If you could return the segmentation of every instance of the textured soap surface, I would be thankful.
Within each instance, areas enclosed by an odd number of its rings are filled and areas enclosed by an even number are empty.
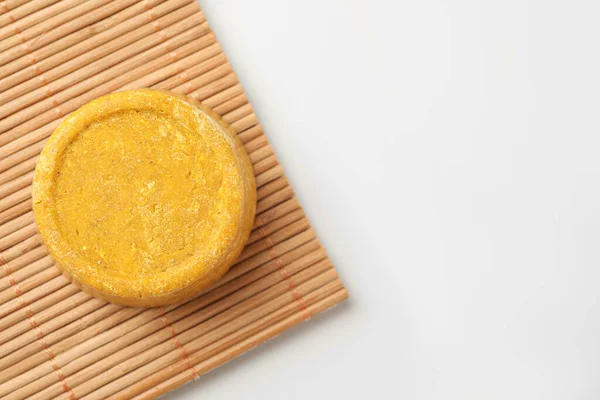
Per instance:
[[[152,298],[164,297],[163,304],[185,295],[176,293],[197,291],[222,275],[239,254],[250,231],[254,214],[255,192],[253,176],[249,161],[241,145],[217,117],[180,97],[161,92],[142,90],[114,94],[95,100],[68,117],[54,133],[39,159],[34,185],[34,209],[42,237],[59,265],[70,277],[93,293],[114,301],[133,299],[134,303],[153,305]]]

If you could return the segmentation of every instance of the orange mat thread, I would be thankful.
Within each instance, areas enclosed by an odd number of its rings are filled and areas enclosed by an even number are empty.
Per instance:
[[[16,21],[16,20],[13,15],[10,14],[10,9],[9,9],[6,1],[4,1],[0,4],[2,4],[2,10],[8,17],[10,22],[13,23]]]
[[[166,42],[168,38],[157,19],[154,8],[149,5],[148,0],[144,0],[144,7],[149,14],[155,30],[162,42],[163,47],[164,47],[176,68],[178,74],[184,82],[184,88],[186,94],[192,91],[193,89],[189,80],[190,80],[185,69],[181,65],[179,57],[176,52],[177,51],[171,49]]]
[[[170,322],[169,322],[163,307],[160,307],[161,317],[160,315],[161,320],[165,326],[170,331],[172,340],[173,340],[176,346],[180,351],[182,355],[182,358],[185,364],[192,374],[192,378],[195,379],[199,378],[200,376],[193,366],[189,360],[189,355],[180,341],[175,331]]]
[[[43,74],[43,73],[37,64],[37,60],[30,46],[30,44],[24,37],[20,28],[14,24],[16,20],[10,13],[6,2],[3,2],[3,10],[9,18],[11,24],[13,24],[14,33],[19,39],[21,43],[21,47],[26,55],[28,55],[30,59],[31,65],[42,85],[46,98],[50,100],[53,107],[58,118],[62,118],[64,114],[60,108],[59,104],[52,91],[48,86],[48,83]]]
[[[0,253],[0,266],[3,267],[5,274],[8,278],[10,283],[17,295],[21,308],[25,310],[25,313],[31,328],[35,330],[37,339],[47,354],[49,360],[53,369],[56,373],[63,387],[63,389],[69,396],[71,400],[77,400],[77,398],[66,382],[64,373],[58,364],[56,363],[55,356],[51,348],[46,341],[42,329],[34,318],[34,314],[28,303],[23,296],[23,292],[12,275],[10,267],[2,255]]]
[[[289,289],[293,296],[299,307],[299,310],[302,314],[304,320],[308,320],[310,318],[310,314],[308,313],[307,306],[304,300],[302,295],[296,290],[296,285],[291,276],[285,268],[281,259],[275,252],[273,248],[274,246],[270,238],[264,231],[262,226],[258,228],[258,230],[261,236],[269,248],[267,250],[272,260],[278,265],[280,274],[283,278],[288,284]]]

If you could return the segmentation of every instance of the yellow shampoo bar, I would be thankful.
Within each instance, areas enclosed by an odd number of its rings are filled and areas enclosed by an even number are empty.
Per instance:
[[[60,270],[75,284],[93,295],[122,305],[150,307],[174,303],[188,299],[220,278],[231,266],[242,251],[253,225],[256,203],[256,186],[250,160],[234,131],[212,111],[199,103],[171,93],[151,90],[133,90],[107,95],[88,103],[67,117],[50,137],[38,160],[33,185],[33,208],[41,237]]]

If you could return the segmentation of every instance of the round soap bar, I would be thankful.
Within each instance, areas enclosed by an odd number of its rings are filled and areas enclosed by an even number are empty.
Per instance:
[[[130,306],[158,306],[186,300],[213,283],[227,271],[241,253],[253,226],[256,203],[256,186],[250,160],[235,132],[210,109],[184,97],[166,92],[147,90],[132,90],[104,96],[85,105],[66,118],[51,136],[38,160],[33,185],[33,209],[42,239],[61,271],[77,285],[91,294],[113,302]]]

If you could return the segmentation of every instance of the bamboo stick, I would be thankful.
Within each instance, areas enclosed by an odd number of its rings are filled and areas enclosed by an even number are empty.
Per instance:
[[[6,12],[6,9],[3,9],[7,18],[9,23],[0,28],[0,42],[19,34],[23,35],[24,38],[28,38],[28,28],[47,20],[54,16],[83,3],[83,0],[67,0],[59,2],[55,1],[41,0],[40,3],[44,4],[38,11],[30,13],[18,19],[16,13],[17,10]],[[31,4],[28,8],[31,10]],[[25,10],[21,10],[21,14]]]
[[[6,360],[7,365],[13,365],[15,360],[21,360],[39,350],[39,345],[34,344],[14,353],[14,357],[7,357],[0,360],[1,382],[5,381],[38,365],[42,362],[47,360],[45,354],[41,353],[33,356],[15,365],[8,370],[3,370],[5,367],[3,362]],[[80,332],[77,338],[69,338],[53,347],[54,353],[57,354],[91,337],[100,332],[105,332],[107,326],[111,327],[117,324],[114,319],[116,319],[120,322],[141,313],[143,309],[124,308],[115,315],[115,318],[100,321],[101,326],[92,326],[85,332]],[[325,258],[326,255],[315,240],[286,252],[282,251],[281,259],[285,264],[295,261],[300,258],[305,262],[313,263]],[[235,270],[231,270],[226,277],[220,281],[224,284],[247,273],[255,267],[247,263],[247,266],[238,266]],[[46,335],[45,341],[50,345],[55,343],[67,334],[59,331],[54,334]],[[279,268],[279,264],[272,260],[271,262],[263,265],[262,268],[264,274]],[[246,282],[238,281],[235,286],[229,285],[227,294],[234,291]],[[260,275],[255,274],[254,278],[246,275],[245,280],[250,281]],[[118,313],[123,313],[128,312],[127,316],[119,317]],[[133,315],[131,311],[136,311]],[[70,333],[74,330],[70,328]]]
[[[3,261],[5,262],[4,266],[13,274],[18,273],[19,269],[25,267],[47,255],[46,249],[41,245],[41,241],[37,240],[28,243],[29,239],[14,247],[16,254],[12,257],[6,257],[13,248],[8,250],[3,253]]]
[[[44,319],[45,315],[35,315],[35,321],[33,315],[28,316],[29,322],[36,325],[36,330],[31,330],[12,341],[5,343],[2,347],[8,346],[11,354],[16,349],[20,348],[15,342],[19,341],[23,342],[26,336],[29,344],[37,340],[40,348],[47,351],[50,362],[53,363],[54,359],[54,353],[45,340],[45,335],[73,321],[67,319],[63,316],[52,319],[47,322],[40,325],[40,320]],[[104,301],[100,299],[90,299],[80,304],[75,303],[73,307],[77,310],[79,315],[75,317],[82,324],[86,324],[83,318],[98,310],[104,311],[100,315],[105,317],[116,310],[118,310],[118,306],[113,305],[109,305]],[[47,310],[47,312],[52,311],[60,313],[60,310]],[[81,298],[84,292],[79,292]],[[5,361],[4,357],[1,361]]]
[[[289,224],[293,223],[305,217],[302,209],[297,209],[270,223],[262,227],[259,230],[253,231],[249,238],[248,244],[251,244],[261,239],[263,236],[268,235],[280,229],[282,229]]]
[[[92,297],[83,292],[79,291],[68,298],[69,302],[60,302],[35,315],[35,321],[40,326],[40,330],[46,335],[103,307],[109,304],[104,300]],[[26,345],[35,341],[39,333],[33,330],[32,331],[28,321],[21,321],[2,332],[1,340],[0,353],[3,357],[10,354]],[[120,309],[122,307],[111,304],[103,314],[106,316]]]
[[[265,146],[260,148],[253,152],[249,153],[250,158],[252,163],[256,163],[263,160],[272,155],[274,155],[274,151],[270,144],[266,144]]]
[[[127,83],[140,77],[157,68],[172,62],[173,52],[166,52],[166,46],[170,49],[176,48],[177,53],[181,58],[198,50],[198,46],[204,46],[203,38],[193,40],[193,36],[199,36],[209,28],[205,23],[190,29],[164,42],[162,47],[158,46],[128,59],[114,67],[69,88],[69,96],[79,93],[78,97],[73,98],[65,103],[61,104],[60,109],[65,113],[70,112],[96,97],[112,92]],[[7,156],[50,135],[52,131],[58,124],[57,116],[54,111],[50,110],[32,119],[5,133],[11,141],[0,148],[0,155]],[[24,135],[23,132],[29,132]]]
[[[39,349],[39,344],[35,343],[27,346],[0,360],[0,382],[4,382],[48,360],[44,354],[38,354],[25,359]],[[255,264],[246,263],[237,267],[220,280],[218,287],[222,286],[245,274],[248,274],[242,280],[238,280],[234,285],[229,285],[226,292],[222,292],[222,297],[255,280],[279,268],[279,263],[272,261],[257,268]],[[301,259],[305,263],[313,263],[325,258],[326,254],[316,241],[312,240],[307,243],[292,249],[288,242],[281,243],[276,251],[280,254],[281,261],[287,264]],[[101,326],[92,326],[85,331],[80,332],[77,338],[68,338],[62,342],[52,346],[54,353],[58,354],[90,338],[100,332],[105,332],[108,328],[118,323],[110,319],[105,322],[101,321]],[[48,345],[52,345],[69,334],[73,333],[75,329],[71,328],[66,333],[64,329],[45,336],[45,341]],[[114,316],[120,322],[141,313],[144,309],[124,308],[116,314],[130,311],[126,317]],[[6,366],[10,366],[10,370],[5,370]],[[17,364],[16,360],[24,360]],[[247,273],[255,270],[252,275]],[[130,313],[133,309],[136,313]]]
[[[293,211],[300,208],[298,201],[294,198],[291,199],[279,201],[281,202],[267,211],[256,215],[253,229],[252,233],[259,231],[266,225],[275,221]]]
[[[2,160],[0,160],[0,171],[5,171],[0,176],[0,183],[14,178],[14,176],[34,167],[35,163],[35,157],[41,150],[45,144],[46,140],[41,140],[14,153]],[[200,62],[206,57],[210,55],[213,50],[211,50],[200,56],[192,54],[194,57],[187,61],[196,64],[196,69],[200,68],[210,73],[205,76],[205,80],[214,75],[214,70],[212,71],[209,69],[219,66],[220,58],[209,59],[204,62]],[[22,161],[29,157],[34,157],[24,162]],[[44,128],[44,135],[47,130]],[[35,137],[34,140],[39,138]]]
[[[43,139],[15,153],[14,153],[0,161],[0,171],[5,171],[0,176],[0,184],[12,179],[20,173],[29,169],[33,169],[37,156],[45,144],[46,140]],[[201,64],[201,67],[208,68],[217,65],[213,64],[219,59],[208,62],[200,62],[213,53],[213,49],[209,49],[209,50],[200,54],[198,53],[194,53],[190,56],[186,57],[182,60],[182,66],[197,65]],[[206,39],[210,40],[214,40],[214,36],[211,35]],[[21,162],[29,157],[33,157],[24,162]],[[174,68],[172,63],[169,67]],[[123,87],[118,89],[121,90],[127,87]]]
[[[27,344],[35,341],[39,333],[35,330],[31,329],[30,321],[25,320],[4,329],[0,334],[0,359]],[[68,298],[68,302],[57,303],[43,311],[34,315],[31,315],[27,318],[35,318],[36,325],[40,325],[41,330],[44,334],[52,331],[48,330],[48,325],[52,325],[58,323],[62,316],[60,316],[63,312],[84,304],[92,300],[90,296],[83,292],[79,291]],[[95,303],[105,304],[106,303],[98,299],[93,299]],[[90,303],[88,306],[94,305]],[[59,318],[53,318],[59,316]]]
[[[38,10],[58,1],[59,0],[40,0],[32,2],[28,2],[28,0],[18,0],[12,1],[9,0],[0,2],[0,28],[22,19]],[[21,7],[24,3],[25,6]]]
[[[248,100],[243,92],[237,95],[230,100],[232,101],[227,101],[227,103],[219,105],[213,108],[216,113],[223,116],[229,112],[245,105],[248,104]]]
[[[261,148],[268,146],[270,146],[268,142],[268,141],[264,135],[262,135],[258,137],[245,143],[244,146],[247,152],[251,153]]]
[[[36,256],[41,255],[40,258],[26,264],[26,268],[22,268],[14,272],[11,272],[12,280],[17,283],[19,283],[30,277],[35,276],[36,287],[43,283],[42,281],[43,277],[36,274],[54,266],[54,263],[50,256],[46,255],[45,249],[41,247],[34,250],[25,254],[33,254]],[[7,276],[0,278],[0,291],[4,291],[12,286],[11,279]],[[38,249],[41,250],[34,251]]]
[[[306,219],[304,219],[291,224],[275,233],[280,237],[286,239],[298,233],[310,228],[310,225]],[[267,241],[263,240],[262,241],[254,243],[246,247],[238,259],[238,262],[243,261],[265,250],[271,246]]]
[[[0,170],[8,168],[12,166],[29,155],[36,154],[39,152],[45,143],[45,139],[36,143],[32,146],[28,147],[23,150],[6,157],[4,161],[0,161]],[[50,134],[50,129],[55,128],[52,122],[48,127],[48,125],[31,133],[31,134],[21,138],[22,141],[24,139],[28,142],[40,139]],[[7,153],[13,152],[27,144],[15,144],[16,141],[11,144],[13,148],[6,149],[11,146],[6,146],[2,149]]]
[[[29,201],[24,201],[2,211],[0,211],[0,224],[6,223],[12,219],[17,217],[30,210],[31,209],[31,205]]]
[[[0,15],[3,15],[15,9],[28,2],[30,0],[6,0],[1,2],[0,3]],[[23,14],[21,17],[24,16]]]
[[[192,68],[189,75],[187,72],[176,75],[172,77],[166,82],[160,82],[154,86],[159,89],[167,88],[167,84],[172,85],[170,90],[174,92],[186,95],[192,91],[205,86],[209,83],[213,82],[215,79],[207,80],[207,77]],[[225,63],[230,67],[226,72],[214,77],[219,78],[234,72],[225,58]]]
[[[43,80],[43,73],[38,64],[39,60],[35,55],[35,50],[50,44],[55,47],[56,40],[61,40],[74,34],[82,40],[100,31],[101,27],[94,23],[104,20],[104,26],[107,21],[112,22],[112,16],[125,8],[130,6],[135,0],[123,0],[118,2],[111,2],[104,4],[97,8],[83,18],[74,19],[46,32],[39,36],[27,41],[23,42],[21,46],[15,46],[3,52],[2,57],[5,63],[4,67],[10,67],[9,71],[3,72],[0,76],[6,76],[14,72],[14,64],[28,60],[28,69],[33,71],[40,79],[38,80]],[[97,30],[89,29],[93,23]]]
[[[32,277],[26,279],[19,282],[14,278],[14,274],[11,274],[12,279],[12,283],[9,282],[10,286],[18,286],[20,294],[24,293],[37,287],[51,279],[61,275],[57,268],[46,268]],[[2,304],[18,297],[17,291],[13,287],[9,287],[0,292],[0,304]],[[46,264],[49,262],[45,259],[41,259],[41,264]],[[50,266],[54,265],[53,264],[50,259]],[[2,336],[2,332],[0,332],[0,339]]]
[[[18,159],[25,159],[25,161],[21,162],[13,167],[8,169],[0,174],[0,185],[1,185],[19,177],[30,171],[34,169],[37,162],[39,152],[42,152],[43,144],[35,147],[31,146],[23,151],[12,155],[19,155]],[[27,159],[27,154],[26,150],[34,150],[36,154],[32,157]],[[3,162],[7,161],[5,159]]]
[[[122,86],[117,90],[128,90],[143,87],[151,87],[157,89],[164,89],[171,90],[173,86],[164,86],[160,87],[157,85],[165,80],[177,76],[183,81],[180,75],[184,74],[188,74],[187,70],[193,66],[208,58],[217,55],[220,48],[212,32],[205,35],[207,46],[201,51],[185,57],[180,57],[178,62],[169,64],[152,72],[152,73],[139,78]]]
[[[30,291],[19,297],[21,298],[14,299],[3,304],[0,310],[0,319],[22,308],[22,303],[29,304],[69,284],[68,280],[61,275]]]
[[[0,253],[0,267],[3,267],[8,270],[12,271],[16,270],[15,266],[13,265],[12,260],[26,254],[26,253],[42,244],[41,240],[35,231],[32,235],[23,235],[19,242],[12,245]]]
[[[14,10],[24,4],[28,2],[30,0],[7,0],[0,2],[0,15],[2,15]],[[28,13],[24,13],[21,17],[27,14]]]
[[[278,165],[279,165],[278,161],[275,155],[273,154],[266,158],[253,164],[253,169],[256,175],[258,175]]]
[[[283,241],[274,245],[270,239],[269,239],[271,246],[246,260],[238,260],[234,266],[232,274],[236,274],[236,271],[245,270],[247,263],[258,263],[256,262],[268,263],[272,258],[276,256],[278,257],[285,253],[281,253],[283,252],[292,250],[295,247],[288,247],[291,246],[299,246],[315,238],[315,233],[313,229],[309,229],[298,233],[292,238],[295,240]],[[222,280],[216,284],[218,285],[222,284]],[[272,238],[275,235],[271,235]]]
[[[119,324],[130,319],[143,312],[146,309],[125,307],[106,316],[104,315],[105,309],[110,306],[106,306],[60,329],[45,336],[45,342],[52,347],[53,354],[59,354],[89,339],[101,334]],[[4,369],[0,368],[0,383],[5,382],[20,374],[24,373],[48,360],[48,355],[44,352],[40,352],[40,343],[36,341],[27,345],[12,353],[0,361],[3,365],[5,359],[10,368]]]
[[[243,143],[246,143],[254,139],[255,139],[264,134],[262,127],[259,123],[256,125],[251,127],[242,132],[238,133],[238,136]]]
[[[240,120],[237,121],[231,125],[234,130],[239,133],[240,132],[244,131],[258,124],[257,116],[253,113],[250,114]]]
[[[75,50],[69,49],[36,64],[35,75],[21,83],[16,84],[29,69],[0,81],[0,89],[7,86],[0,101],[0,116],[9,115],[37,101],[48,97],[49,93],[57,93],[65,87],[59,86],[57,80],[75,72],[88,64],[90,69],[95,70],[103,57],[111,56],[128,45],[149,35],[157,32],[151,24],[146,24],[133,29],[136,25],[128,28],[133,30],[120,37],[115,37],[113,31],[109,31],[110,36],[106,34],[95,36],[89,41],[100,47],[88,48],[85,53],[81,48],[86,43],[80,43]],[[164,29],[195,13],[196,9],[193,4],[189,4],[159,18],[155,22]],[[71,56],[65,63],[64,53],[72,54],[78,52],[78,56]],[[150,15],[142,15],[146,19],[150,19]],[[143,21],[139,20],[138,26]],[[112,40],[107,39],[112,35]]]
[[[33,248],[28,251],[22,255],[10,260],[10,262],[0,257],[0,275],[3,276],[3,280],[7,278],[9,274],[12,274],[14,279],[15,273],[21,268],[37,261],[47,255],[46,251],[43,247],[38,245],[38,247]]]
[[[64,351],[60,353],[55,350],[57,355],[54,360],[58,366],[64,367],[69,364],[74,371],[72,364],[73,360],[78,360],[84,363],[88,360],[93,361],[88,357],[98,348],[106,345],[114,347],[116,342],[122,342],[128,338],[125,335],[133,336],[129,333],[143,325],[149,320],[160,317],[160,311],[157,307],[148,309],[138,309],[140,314],[124,321],[124,322],[105,332],[101,332],[96,336],[92,336],[75,346],[65,346],[65,341],[62,342]],[[40,390],[53,384],[56,380],[52,375],[53,367],[45,358],[42,363],[30,369],[25,369],[18,365],[19,374],[15,374],[12,367],[4,371],[0,377],[0,396],[13,392],[18,388],[26,385],[36,387],[35,391]],[[85,355],[85,359],[77,357]],[[52,347],[56,349],[61,344]],[[139,340],[144,338],[140,335]]]
[[[79,0],[63,0],[50,7],[41,10],[29,17],[36,17],[37,22],[44,22],[35,24],[28,28],[23,30],[19,29],[19,34],[15,36],[15,31],[11,25],[1,29],[0,36],[0,64],[3,65],[12,59],[5,58],[5,52],[9,49],[31,40],[56,27],[63,25],[81,15],[88,14],[97,8],[109,2],[109,0],[89,0],[85,1]],[[44,19],[48,13],[51,17]],[[54,12],[60,9],[59,13]]]
[[[257,186],[261,186],[266,184],[284,175],[282,166],[281,165],[277,165],[277,166],[270,169],[263,173],[255,177]]]
[[[33,213],[34,212],[30,211],[4,224],[0,225],[0,238],[1,238],[25,226],[31,222],[33,217]]]
[[[182,351],[178,348],[171,349],[165,342],[159,352],[154,348],[115,367],[74,388],[78,396],[85,394],[85,398],[90,400],[103,399],[137,382],[141,379],[176,363],[180,363],[187,367],[185,358],[182,362]],[[237,315],[227,318],[223,316],[233,310],[228,310],[211,320],[191,330],[178,334],[178,339],[187,354],[203,350],[210,345],[236,332],[244,331],[252,323],[280,310],[286,310],[289,305],[293,306],[293,311],[298,312],[298,298],[284,286],[284,293],[252,309],[252,311],[244,315]],[[330,264],[322,263],[308,269],[297,274],[294,279],[299,281],[295,289],[296,293],[302,296],[306,295],[335,280],[337,275]],[[152,359],[157,353],[165,355],[148,363],[148,359]],[[130,371],[129,375],[121,376],[126,372]],[[90,388],[98,388],[90,393]],[[102,382],[100,388],[97,381]],[[287,286],[287,281],[282,283]],[[140,367],[133,371],[136,366]]]
[[[28,304],[28,309],[22,308],[18,308],[0,319],[0,324],[3,326],[10,326],[18,322],[26,319],[29,312],[35,314],[72,295],[81,291],[73,285],[66,285],[61,288],[39,299],[36,299],[32,296],[26,296],[22,299]],[[0,374],[0,380],[3,378]]]
[[[0,185],[0,198],[5,198],[9,195],[18,191],[19,190],[24,188],[32,183],[33,177],[33,172],[30,172],[12,181],[2,185]]]
[[[262,199],[263,198],[274,193],[287,186],[289,186],[289,182],[285,176],[280,176],[272,181],[257,188],[257,196]],[[257,205],[257,214],[265,210],[265,208],[258,208],[262,205],[259,202]]]
[[[191,1],[192,0],[172,0],[162,3],[166,0],[147,0],[147,7],[145,2],[139,2],[110,17],[88,26],[40,48],[37,41],[30,46],[35,50],[29,55],[23,56],[3,66],[0,72],[0,91],[4,91],[26,80],[34,77],[64,62],[64,60],[69,60],[95,48],[110,40],[127,34],[132,30],[144,24],[152,22],[152,17],[160,17],[174,10]],[[29,68],[33,59],[35,59],[37,69]]]
[[[229,271],[227,275],[213,286],[211,290],[219,288],[240,277],[244,280],[253,279],[261,274],[267,274],[279,269],[284,265],[295,263],[314,263],[326,257],[323,249],[315,238],[314,231],[309,230],[298,235],[292,240],[285,241],[245,262],[240,263],[234,268]],[[255,266],[256,262],[261,262],[260,267]],[[235,282],[244,282],[239,280]]]
[[[64,366],[65,372],[74,373],[91,364],[104,358],[107,352],[112,354],[126,346],[136,342],[150,334],[164,328],[164,324],[160,319],[159,309],[149,309],[137,317],[120,325],[114,329],[91,339],[57,356],[55,360],[59,365]],[[248,283],[253,283],[268,272],[281,268],[279,263],[263,256],[258,256],[254,262],[247,260],[238,272],[237,280],[232,280],[175,309],[173,307],[165,309],[166,315],[171,323],[175,323],[181,319],[207,306],[214,307],[215,301],[225,301],[226,296],[235,296],[236,300],[260,290],[260,283],[255,283],[253,287],[247,288]],[[45,363],[7,383],[8,386],[0,385],[0,396],[6,390],[12,390],[39,377],[43,370],[48,375],[34,382],[32,388],[36,391],[56,381],[52,376],[52,367]],[[301,256],[302,252],[292,252],[287,250],[299,248],[295,239],[274,246],[273,251],[282,252],[280,257],[282,262],[292,263]],[[306,258],[298,263],[306,263],[319,258],[314,256]],[[251,276],[247,272],[254,270],[257,266],[257,261],[260,269]],[[305,246],[301,251],[306,251],[314,248],[314,246]],[[306,243],[306,238],[302,237],[296,240]],[[171,335],[167,332],[166,339]]]
[[[3,251],[17,244],[30,237],[31,237],[37,233],[37,227],[34,223],[30,223],[30,224],[24,227],[19,229],[12,233],[4,237],[0,238],[0,251]]]
[[[21,163],[26,160],[32,158],[36,158],[42,150],[47,140],[45,138],[37,142],[24,148],[19,151],[7,156],[0,160],[0,171],[2,171],[1,177],[0,184],[7,182],[15,178],[9,177],[12,174],[9,172],[11,168],[16,167]]]
[[[201,75],[195,78],[191,79],[185,84],[178,87],[173,88],[174,93],[175,92],[184,94],[188,91],[183,89],[186,84],[193,87],[209,87],[209,84],[217,81],[221,78],[226,77],[231,77],[233,71],[229,63],[226,63],[219,67],[209,72]]]
[[[31,196],[31,185],[27,185],[27,186],[14,192],[11,194],[4,197],[0,196],[0,212],[7,210],[20,203],[24,201],[30,202]],[[4,187],[3,184],[0,188]],[[12,191],[12,189],[7,191]]]
[[[212,83],[190,93],[187,94],[194,99],[199,101],[211,106],[207,99],[216,95],[220,92],[235,85],[237,82],[237,78],[233,72],[213,82]]]
[[[215,108],[224,103],[228,102],[232,99],[241,94],[244,94],[242,86],[238,83],[236,83],[223,89],[211,97],[204,99],[203,102],[206,105],[214,109]],[[186,94],[190,94],[187,91]]]
[[[115,39],[98,48],[94,49],[91,53],[111,54],[89,64],[84,68],[80,68],[81,56],[68,61],[43,74],[48,81],[45,85],[38,79],[32,79],[7,91],[12,96],[14,92],[24,92],[20,96],[0,107],[0,117],[4,117],[0,122],[0,132],[6,132],[16,127],[24,129],[27,125],[35,129],[69,112],[64,110],[62,104],[107,80],[118,76],[121,72],[118,66],[122,63],[133,66],[139,66],[142,61],[151,59],[159,55],[170,52],[172,48],[189,42],[199,35],[208,33],[208,25],[203,23],[205,18],[199,13],[194,13],[195,7],[186,6],[159,19],[169,21],[170,25],[156,32],[151,25],[146,25],[130,33],[131,41],[120,38]],[[184,18],[179,20],[179,11],[182,11]],[[37,118],[40,122],[29,121]],[[60,112],[55,111],[60,104]],[[48,92],[53,93],[49,98]],[[188,34],[181,34],[189,30]],[[72,72],[64,74],[67,70]]]
[[[129,380],[133,381],[131,385],[116,393],[111,394],[110,399],[131,399],[132,397],[175,377],[183,377],[184,373],[187,377],[197,378],[204,370],[195,366],[238,344],[244,340],[262,332],[281,321],[295,315],[298,322],[303,321],[307,315],[312,316],[314,312],[310,307],[322,300],[343,289],[341,282],[337,279],[303,295],[303,302],[306,309],[298,313],[298,305],[294,302],[288,303],[264,316],[246,324],[243,328],[237,330],[190,354],[186,362],[179,361],[141,378],[142,370],[134,371]],[[92,396],[107,394],[102,387],[99,391],[93,392]],[[142,369],[149,369],[147,365]]]
[[[27,132],[22,132],[4,133],[0,134],[0,140],[3,143],[0,147],[0,171],[4,171],[31,156],[39,153],[45,144],[47,138],[60,123],[62,119],[56,119],[40,128]],[[39,151],[34,151],[28,150],[28,147],[33,145],[35,144],[39,146]]]
[[[198,81],[194,81],[195,78],[202,76],[216,66],[224,65],[228,65],[227,59],[222,52],[218,43],[216,43],[202,50],[202,53],[209,58],[203,63],[187,67],[180,62],[175,65],[177,69],[177,73],[164,80],[154,84],[152,88],[167,90],[172,90],[177,92],[186,93],[187,88],[199,87],[206,82],[206,78]],[[213,66],[208,69],[206,64],[210,62]]]
[[[0,267],[6,267],[10,261],[41,245],[41,241],[37,235],[27,239],[20,243],[6,250],[0,254]]]
[[[225,288],[221,289],[221,293],[217,293],[219,299],[238,290],[245,285],[254,281],[267,274],[280,268],[280,265],[273,261],[268,264],[260,267],[260,269],[255,271],[253,275],[245,275],[241,280],[239,279]],[[300,255],[305,254],[310,250],[319,250],[318,244],[315,249],[314,242],[301,247],[282,255],[282,261],[288,263],[296,261],[306,264],[314,263],[324,258],[324,253],[320,252],[314,252],[300,258]],[[29,370],[32,365],[30,360],[25,360],[25,366],[21,365],[16,365],[17,374],[12,367],[8,370],[2,371],[0,382],[5,381],[21,373]],[[68,343],[62,342],[62,349],[60,344],[52,347],[57,355],[67,348],[73,348],[74,343],[69,339]],[[140,321],[127,321],[127,323],[132,322],[131,326],[136,327],[141,326],[141,315],[135,319]],[[154,318],[160,316],[156,313],[157,309],[151,309],[144,312],[144,314],[151,314],[154,310]],[[39,375],[39,367],[37,373],[33,374],[34,378]],[[54,340],[49,334],[47,341]],[[103,333],[104,337],[113,332]],[[117,338],[124,336],[121,334],[117,336],[112,335]],[[136,309],[126,308],[124,310],[136,310]],[[21,385],[27,381],[20,380]],[[52,378],[49,383],[53,383]],[[140,312],[144,309],[138,309]],[[44,357],[36,357],[39,359]],[[104,342],[109,342],[105,339]],[[118,334],[121,332],[114,332]]]
[[[245,117],[249,116],[253,112],[250,104],[246,103],[241,105],[237,108],[233,109],[222,115],[222,119],[229,124],[236,122]]]
[[[193,366],[198,374],[203,374],[257,346],[261,343],[279,334],[304,321],[304,316],[297,313],[279,322],[240,342],[233,346],[228,347],[220,353]],[[137,389],[145,389],[146,391],[132,399],[139,400],[156,398],[184,384],[192,379],[189,373],[185,371],[167,380],[156,384],[153,382],[138,388],[137,386],[132,393]],[[307,313],[312,316],[328,309],[339,303],[348,297],[346,290],[342,288],[321,301],[307,307]],[[342,285],[336,282],[337,287]],[[118,395],[117,399],[124,398]]]
[[[171,323],[171,327],[177,332],[182,332],[176,335],[182,344],[191,336],[210,331],[226,322],[238,317],[273,299],[289,290],[288,282],[282,281],[282,275],[277,271],[250,285],[215,304],[201,313],[196,313],[175,323]],[[149,337],[119,351],[110,353],[94,364],[74,374],[69,373],[70,367],[73,363],[65,365],[63,369],[67,375],[66,382],[72,390],[78,389],[75,393],[80,397],[101,385],[111,381],[114,376],[119,376],[134,366],[136,361],[141,362],[147,361],[146,357],[162,353],[153,346],[158,345],[165,349],[176,348],[171,338],[171,331],[163,328],[150,335],[155,338],[155,342]],[[303,270],[297,274],[293,275],[295,281],[302,282],[313,277],[315,271],[321,271],[323,267],[316,264]],[[31,399],[44,398],[57,394],[56,389],[61,390],[61,386],[53,385],[31,397]],[[28,385],[13,393],[18,396],[25,391],[29,397],[35,385]],[[263,279],[274,283],[266,289],[264,288]],[[125,365],[118,363],[127,360]],[[136,357],[142,351],[146,351]],[[195,326],[193,330],[188,329]]]

